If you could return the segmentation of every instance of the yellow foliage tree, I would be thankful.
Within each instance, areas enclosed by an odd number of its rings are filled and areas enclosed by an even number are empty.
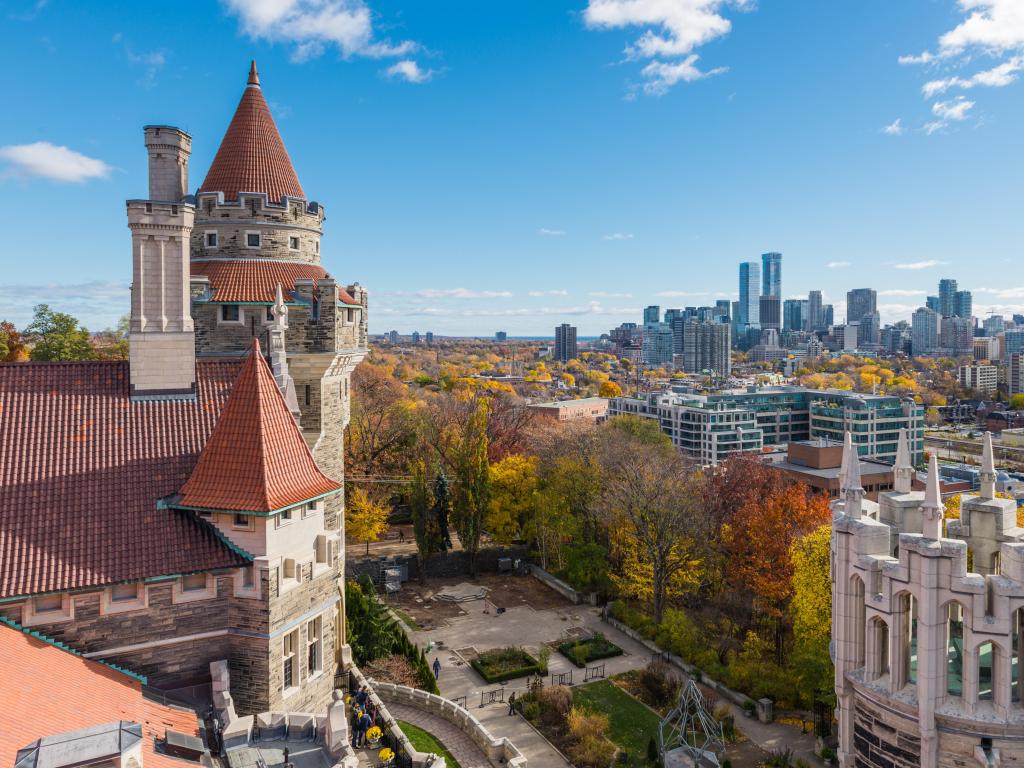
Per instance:
[[[367,491],[357,486],[348,496],[345,515],[346,539],[366,544],[367,554],[369,553],[369,543],[377,540],[387,527],[387,519],[390,513],[389,507],[371,498]]]
[[[831,523],[822,525],[806,536],[793,542],[790,551],[793,593],[790,609],[793,619],[795,665],[807,690],[829,689],[833,674],[829,651],[831,624],[831,594],[830,561]]]
[[[622,396],[622,388],[615,382],[609,380],[601,383],[599,390],[599,396],[603,398],[612,398]]]
[[[561,374],[561,380],[564,385],[568,388],[574,388],[576,385],[576,381],[575,377],[570,373],[566,372]]]
[[[486,527],[492,538],[502,546],[507,546],[520,537],[527,522],[533,518],[537,502],[538,472],[538,457],[511,454],[490,466],[490,504],[486,520]]]

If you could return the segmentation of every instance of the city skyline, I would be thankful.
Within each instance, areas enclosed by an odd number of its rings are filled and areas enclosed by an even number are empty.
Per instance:
[[[781,6],[702,6],[699,17],[717,31],[683,45],[700,59],[647,55],[640,40],[682,41],[679,28],[647,2],[648,15],[628,16],[619,0],[526,3],[513,16],[468,3],[440,10],[395,0],[327,4],[353,34],[302,32],[312,4],[298,1],[277,25],[234,0],[195,8],[189,35],[169,39],[145,12],[90,3],[59,8],[45,3],[6,17],[0,61],[18,74],[7,95],[19,108],[0,115],[0,201],[20,216],[8,239],[9,261],[0,295],[8,318],[23,326],[39,301],[75,314],[93,330],[113,325],[127,311],[129,274],[118,256],[130,238],[115,210],[144,177],[135,126],[175,116],[194,137],[194,176],[201,179],[226,128],[239,74],[256,57],[275,118],[308,190],[329,204],[324,263],[341,280],[358,280],[370,291],[372,332],[432,328],[437,334],[486,335],[499,326],[518,336],[544,334],[564,320],[591,336],[633,318],[648,304],[685,305],[735,299],[735,265],[774,250],[786,255],[783,301],[819,288],[839,319],[845,317],[845,294],[854,287],[875,287],[882,324],[909,317],[947,275],[974,294],[974,316],[1024,310],[1024,267],[1015,259],[1022,233],[1014,191],[1024,160],[1016,149],[1024,112],[1015,53],[1024,41],[1024,31],[993,2],[979,3],[982,24],[964,26],[971,11],[950,0],[885,4],[864,12],[838,12],[805,1]],[[1006,31],[999,45],[983,46],[976,32],[990,16]],[[68,225],[54,232],[45,220],[58,207]],[[343,7],[366,12],[344,17]]]

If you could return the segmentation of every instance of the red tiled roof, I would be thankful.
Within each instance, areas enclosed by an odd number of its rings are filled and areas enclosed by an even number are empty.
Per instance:
[[[237,200],[240,192],[265,192],[271,202],[280,202],[284,196],[306,198],[263,95],[253,61],[248,84],[244,91],[235,113],[200,190],[204,192],[223,192],[225,200]]]
[[[341,489],[340,485],[327,477],[319,470],[267,364],[259,351],[259,342],[254,339],[253,350],[245,361],[212,435],[207,442],[191,475],[181,490],[180,506],[192,508],[257,512],[270,512],[294,505]]]
[[[297,279],[324,279],[329,275],[321,266],[313,264],[271,260],[242,259],[191,261],[191,276],[205,276],[210,280],[213,302],[259,302],[274,303],[276,287],[280,283],[285,293],[294,290]]]
[[[0,597],[62,590],[239,565],[246,560],[226,546],[208,525],[185,512],[156,508],[157,500],[175,493],[189,476],[219,414],[239,369],[239,361],[204,361],[197,363],[197,401],[130,402],[128,363],[120,360],[70,363],[0,363]]]
[[[143,761],[146,768],[180,768],[186,763],[155,751],[154,739],[163,739],[168,729],[194,736],[199,735],[196,714],[189,710],[163,705],[144,697],[140,681],[100,663],[82,658],[11,626],[0,624],[0,656],[3,660],[3,681],[0,698],[4,727],[0,728],[0,766],[13,766],[17,751],[42,737],[122,720],[139,723],[143,730]]]

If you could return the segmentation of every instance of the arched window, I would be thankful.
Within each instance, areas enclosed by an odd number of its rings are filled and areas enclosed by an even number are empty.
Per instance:
[[[946,688],[948,694],[952,696],[963,696],[963,642],[964,610],[962,605],[957,602],[950,602],[948,606],[947,640]]]
[[[1010,660],[1011,702],[1021,702],[1021,675],[1020,652],[1022,644],[1022,619],[1024,619],[1024,608],[1013,611],[1012,618],[1011,658]]]
[[[876,680],[890,673],[889,642],[889,629],[884,620],[874,616],[870,623],[870,632],[871,652],[868,667],[868,680]]]
[[[897,690],[909,683],[917,683],[917,663],[918,635],[917,631],[918,617],[918,607],[915,597],[907,592],[899,596],[898,629],[901,633],[901,642],[899,646],[901,657],[898,665],[900,679],[895,681]]]
[[[978,700],[993,700],[993,673],[995,665],[995,647],[991,641],[987,641],[979,646],[977,650],[978,678]]]
[[[854,574],[851,578],[851,603],[849,615],[853,618],[852,635],[854,643],[854,658],[855,668],[863,667],[865,663],[865,633],[866,629],[865,622],[865,588],[863,580]]]

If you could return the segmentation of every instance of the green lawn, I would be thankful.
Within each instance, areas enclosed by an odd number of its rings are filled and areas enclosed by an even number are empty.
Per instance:
[[[414,631],[419,631],[421,628],[415,620],[405,611],[399,608],[393,607],[392,609],[399,618]]]
[[[645,761],[649,739],[657,737],[660,720],[650,709],[611,682],[604,680],[573,688],[573,702],[592,711],[606,714],[609,719],[608,737],[617,745],[628,752],[631,758]]]
[[[449,768],[460,768],[459,764],[437,739],[431,734],[416,726],[403,721],[397,721],[398,726],[410,741],[415,749],[421,752],[435,753],[445,758],[446,764]]]

